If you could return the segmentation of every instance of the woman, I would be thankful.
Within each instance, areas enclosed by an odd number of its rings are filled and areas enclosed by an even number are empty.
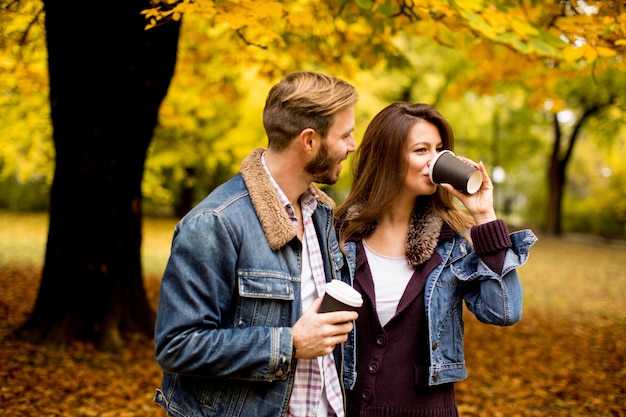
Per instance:
[[[493,206],[493,185],[483,164],[462,158],[465,162],[481,171],[483,178],[481,188],[475,194],[467,195],[446,184],[438,186],[431,182],[428,175],[430,162],[439,150],[453,149],[453,133],[447,121],[433,108],[424,104],[395,103],[382,110],[371,122],[355,155],[352,188],[346,200],[336,211],[341,243],[346,251],[355,288],[363,295],[364,303],[356,323],[356,384],[347,389],[348,416],[387,417],[458,416],[453,383],[467,377],[463,351],[462,300],[479,321],[505,327],[520,320],[522,311],[522,288],[515,269],[526,262],[529,249],[537,239],[529,229],[509,235],[505,223],[497,218]],[[463,203],[469,215],[452,201],[454,196]]]

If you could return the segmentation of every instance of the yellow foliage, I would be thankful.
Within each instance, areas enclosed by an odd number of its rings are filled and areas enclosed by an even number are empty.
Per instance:
[[[597,46],[596,49],[599,57],[612,57],[617,55],[617,52],[613,49],[606,47],[601,46]]]
[[[458,7],[469,11],[476,12],[482,12],[485,8],[485,0],[463,0],[455,1],[453,0],[449,2]]]
[[[626,46],[626,14],[604,9],[597,15],[563,15],[562,4],[556,0],[541,2],[527,0],[498,2],[482,0],[431,0],[404,2],[402,10],[396,1],[372,0],[368,9],[351,0],[339,2],[312,0],[267,1],[231,0],[166,0],[143,12],[149,27],[184,16],[176,75],[167,100],[161,108],[163,122],[174,139],[187,142],[179,154],[197,156],[199,141],[211,139],[210,149],[220,161],[236,159],[253,144],[263,140],[263,133],[258,124],[258,108],[239,108],[242,94],[249,93],[247,86],[258,81],[248,79],[244,86],[237,84],[243,70],[252,70],[256,77],[275,81],[287,72],[299,69],[319,69],[350,79],[365,71],[371,72],[409,61],[410,38],[430,38],[466,54],[469,60],[476,63],[449,91],[471,89],[480,93],[491,93],[502,83],[514,80],[524,83],[536,98],[534,102],[538,107],[550,97],[557,107],[560,102],[553,91],[556,80],[579,74],[586,61],[594,63],[594,70],[601,70],[618,61]],[[0,97],[0,111],[11,107],[22,94],[47,91],[46,66],[42,16],[30,30],[28,41],[37,39],[39,47],[26,49],[19,39],[41,6],[38,1],[11,2],[11,7],[25,7],[2,22],[0,29],[0,82],[5,89]],[[23,106],[20,111],[3,113],[0,157],[4,158],[3,169],[23,165],[23,174],[33,172],[34,161],[43,161],[51,148],[40,145],[22,149],[5,144],[16,138],[40,138],[42,144],[50,140],[50,133],[24,115],[29,106]],[[240,122],[228,135],[218,135],[225,126],[214,127],[224,111]],[[0,14],[4,18],[10,9],[8,5]],[[262,93],[253,100],[263,103]],[[16,153],[11,159],[6,159],[9,152]],[[240,119],[240,111],[249,116]],[[558,40],[562,37],[568,38],[567,43]]]
[[[566,62],[574,62],[584,57],[584,48],[571,45],[563,49],[562,53],[564,58]]]
[[[598,56],[598,52],[597,49],[591,46],[587,45],[584,45],[580,48],[583,49],[583,53],[584,57],[587,61],[592,62],[596,60]]]
[[[516,18],[512,18],[510,23],[511,27],[516,34],[523,38],[530,36],[535,36],[539,35],[539,31],[537,29],[527,22],[522,21]]]

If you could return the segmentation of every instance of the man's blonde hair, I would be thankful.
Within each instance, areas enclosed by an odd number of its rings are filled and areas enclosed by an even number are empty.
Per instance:
[[[308,128],[314,129],[322,138],[326,138],[330,127],[334,120],[334,115],[341,110],[354,106],[358,98],[355,88],[347,82],[332,76],[318,72],[300,71],[289,75],[273,87],[268,94],[263,114],[263,121],[268,140],[268,146],[276,151],[284,150],[301,131]]]

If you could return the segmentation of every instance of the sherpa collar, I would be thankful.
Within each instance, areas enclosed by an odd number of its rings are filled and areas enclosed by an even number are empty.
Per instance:
[[[443,224],[442,218],[436,215],[429,200],[422,202],[418,199],[411,216],[411,223],[407,237],[406,248],[406,257],[410,266],[415,267],[424,263],[431,258],[437,245]]]
[[[261,156],[266,148],[257,148],[248,155],[242,162],[240,171],[245,184],[269,245],[274,251],[285,245],[295,237],[297,232],[290,219],[262,165]],[[318,196],[318,202],[334,208],[335,202],[326,194],[317,188],[316,192]]]
[[[411,267],[416,267],[423,264],[431,258],[437,245],[440,235],[443,239],[452,237],[451,230],[444,223],[441,217],[436,215],[429,200],[418,199],[411,216],[409,231],[405,245],[407,261]],[[361,205],[353,205],[347,211],[346,221],[355,218],[362,210]],[[375,229],[377,223],[371,225],[359,235],[365,236]]]

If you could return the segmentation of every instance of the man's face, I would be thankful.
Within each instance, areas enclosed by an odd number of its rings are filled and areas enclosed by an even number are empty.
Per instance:
[[[325,139],[321,139],[321,143],[315,158],[307,164],[304,170],[313,177],[313,182],[324,184],[333,184],[337,182],[340,173],[342,169],[341,162],[347,158],[348,154],[356,149],[356,143],[353,135],[354,127],[354,108],[350,107],[340,111],[335,114],[334,120]]]

